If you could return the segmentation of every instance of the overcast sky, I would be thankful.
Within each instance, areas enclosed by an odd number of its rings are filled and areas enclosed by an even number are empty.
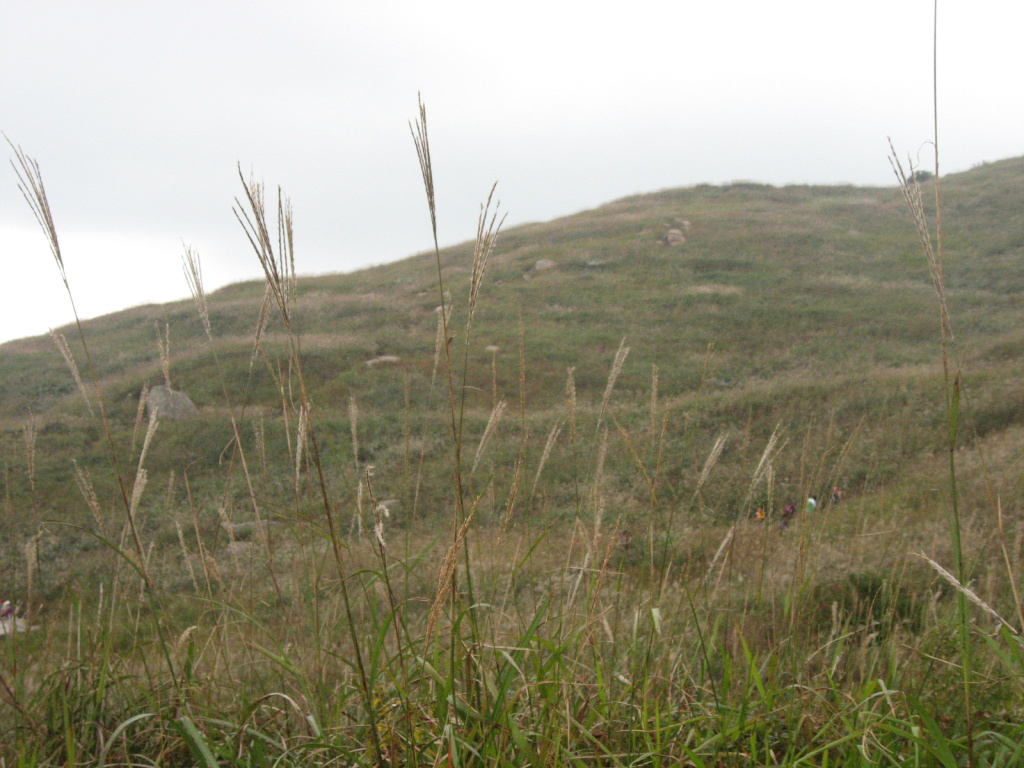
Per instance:
[[[0,131],[40,164],[76,302],[82,317],[189,296],[180,266],[184,244],[200,252],[208,290],[261,273],[230,208],[241,191],[237,168],[285,191],[294,204],[298,269],[305,274],[345,271],[402,258],[430,247],[429,224],[409,127],[421,92],[429,114],[442,246],[472,238],[479,206],[494,180],[509,224],[556,218],[631,194],[707,182],[892,184],[887,142],[931,165],[932,0],[869,0],[835,3],[818,0],[638,0],[614,4],[528,0],[485,2],[362,0],[263,2],[257,0],[95,1],[0,0]],[[1016,0],[939,2],[939,134],[944,173],[1024,153],[1023,4]],[[6,289],[0,307],[0,340],[42,332],[70,321],[70,308],[48,249],[7,163],[0,175],[0,244]]]

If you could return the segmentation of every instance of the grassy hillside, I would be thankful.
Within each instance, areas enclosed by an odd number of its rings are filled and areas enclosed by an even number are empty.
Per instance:
[[[653,366],[657,367],[658,409],[671,420],[667,460],[680,468],[724,431],[736,435],[722,459],[743,459],[742,445],[768,436],[779,424],[801,440],[846,442],[856,429],[858,436],[839,472],[846,485],[865,491],[895,479],[930,450],[943,414],[937,397],[938,311],[917,238],[897,189],[774,187],[739,183],[668,191],[626,199],[555,222],[523,226],[504,232],[489,266],[468,349],[466,414],[479,434],[495,398],[527,405],[539,439],[563,406],[567,371],[571,367],[580,403],[599,404],[615,353],[623,339],[630,352],[615,387],[615,400],[628,410],[648,409]],[[348,403],[354,397],[365,432],[361,458],[396,483],[407,407],[422,416],[431,394],[439,297],[432,254],[356,273],[298,280],[294,313],[312,398],[325,429],[338,438],[339,468],[352,466]],[[282,400],[273,372],[286,350],[273,319],[259,359],[250,367],[263,287],[256,283],[232,286],[209,296],[212,345],[191,303],[141,307],[86,323],[85,334],[114,430],[129,440],[142,387],[162,382],[158,340],[169,328],[172,383],[202,407],[202,418],[186,425],[161,425],[172,445],[152,456],[152,474],[188,469],[197,478],[217,474],[217,458],[228,439],[225,390],[232,406],[273,420]],[[1016,385],[1016,350],[1024,344],[1018,291],[1024,219],[1011,202],[1020,199],[1024,160],[1008,160],[945,179],[947,274],[958,352],[964,358],[975,427],[987,434],[1019,422],[1024,393]],[[104,449],[62,357],[48,336],[6,344],[0,353],[0,411],[8,447],[6,497],[23,510],[28,490],[22,432],[29,413],[38,423],[36,482],[39,502],[59,518],[72,513],[51,474],[67,477],[68,450]],[[457,309],[465,305],[472,244],[443,252],[444,279]],[[665,246],[661,238],[684,220],[691,223],[685,246]],[[64,329],[80,366],[86,363],[72,328]]]
[[[265,285],[245,282],[208,295],[209,337],[193,302],[136,308],[82,324],[62,330],[87,386],[84,398],[52,338],[25,339],[0,346],[0,434],[4,456],[0,551],[6,593],[46,630],[17,640],[42,660],[31,665],[8,643],[3,706],[25,735],[61,730],[59,691],[75,685],[83,718],[106,736],[144,710],[162,714],[119,733],[182,760],[223,737],[220,756],[270,754],[303,731],[284,710],[264,710],[261,696],[286,694],[313,738],[368,764],[413,764],[432,765],[446,749],[439,733],[458,721],[459,738],[531,764],[658,764],[687,756],[697,766],[808,758],[852,730],[866,737],[876,681],[916,692],[899,703],[903,725],[881,725],[865,754],[918,755],[920,765],[947,764],[932,736],[958,741],[978,728],[957,698],[953,590],[916,552],[949,565],[947,415],[940,361],[939,308],[921,245],[899,188],[764,186],[741,182],[630,197],[553,222],[502,231],[467,330],[473,243],[350,274],[296,280],[290,332],[272,305],[256,346]],[[1019,572],[1024,384],[1024,213],[1024,157],[943,178],[945,275],[962,396],[958,477],[970,574],[979,597],[1007,618],[1021,611],[1006,577]],[[975,717],[1000,734],[1018,708],[1019,676],[1005,672],[1019,646],[980,662]],[[144,389],[164,382],[161,338],[171,383],[200,407],[191,421],[162,421],[149,441],[138,401]],[[98,668],[89,643],[117,657],[117,696],[88,698]],[[515,732],[547,707],[576,712],[555,734]],[[439,266],[451,306],[451,389],[439,332]],[[805,699],[822,684],[858,709]],[[719,734],[712,750],[682,735],[690,726]],[[85,729],[72,737],[79,755],[99,747]],[[648,701],[691,709],[653,714],[636,702]],[[430,645],[436,621],[445,622],[448,644]],[[802,510],[788,527],[779,520],[788,503]],[[850,765],[838,742],[823,758]],[[685,245],[666,245],[669,230],[685,232]],[[815,514],[803,513],[808,496],[820,499]],[[372,647],[363,669],[359,636]],[[147,680],[150,695],[124,680]]]

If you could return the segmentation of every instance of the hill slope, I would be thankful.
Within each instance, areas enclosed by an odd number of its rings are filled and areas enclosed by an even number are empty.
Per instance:
[[[698,487],[697,513],[716,521],[841,485],[864,500],[888,493],[912,510],[931,504],[928,477],[943,429],[937,304],[914,228],[897,188],[785,187],[739,183],[672,190],[632,197],[552,222],[503,231],[490,261],[468,344],[463,331],[473,244],[441,253],[445,286],[453,296],[457,374],[465,370],[467,464],[471,464],[496,401],[507,400],[510,414],[487,444],[479,471],[467,476],[467,490],[491,496],[485,519],[514,514],[538,520],[592,513],[579,493],[581,473],[599,447],[574,443],[574,430],[608,430],[610,497],[626,524],[646,509],[643,462],[656,462],[667,490],[658,504],[685,505]],[[212,343],[191,302],[141,307],[84,323],[94,371],[89,374],[76,333],[63,329],[86,379],[95,376],[109,416],[111,440],[86,408],[64,361],[49,338],[26,339],[0,346],[0,412],[5,450],[3,537],[8,562],[19,562],[23,544],[51,519],[91,525],[91,514],[75,487],[73,464],[91,470],[104,513],[117,519],[117,482],[105,472],[113,449],[129,487],[142,442],[137,403],[143,387],[163,382],[157,328],[169,328],[171,381],[200,405],[201,416],[189,422],[162,424],[145,460],[151,483],[138,509],[149,539],[174,543],[168,521],[197,505],[208,535],[215,537],[222,510],[233,519],[252,516],[239,471],[224,477],[232,440],[231,413],[257,472],[257,493],[270,509],[295,509],[295,421],[286,411],[296,396],[281,322],[272,318],[258,356],[252,350],[264,286],[246,282],[208,296]],[[319,431],[321,454],[345,521],[367,515],[358,497],[362,473],[373,464],[377,497],[396,497],[407,518],[429,518],[451,508],[443,462],[448,455],[447,397],[434,375],[439,296],[436,258],[428,253],[358,273],[299,279],[294,298],[295,328]],[[968,442],[983,438],[1000,447],[993,470],[1002,474],[1004,510],[1020,510],[1011,435],[1024,419],[1021,354],[1024,349],[1024,218],[1017,203],[1024,195],[1024,160],[1018,157],[945,178],[946,276],[969,404]],[[40,550],[56,595],[70,570],[88,563],[89,539],[49,525]],[[782,437],[771,487],[749,487],[758,459],[776,429]],[[616,352],[623,342],[630,350],[610,396],[612,422],[598,417]],[[531,481],[543,470],[545,482],[513,503],[494,497],[493,488]],[[706,455],[720,435],[727,436],[714,473],[700,481]],[[686,230],[685,245],[664,244],[670,229]],[[567,396],[568,373],[580,412],[572,413]]]
[[[0,347],[0,432],[3,442],[0,556],[5,578],[0,632],[21,628],[0,643],[0,761],[73,765],[118,763],[268,765],[714,765],[1017,764],[1024,736],[1020,723],[1024,456],[1022,280],[1024,162],[1018,158],[945,179],[945,281],[954,327],[952,388],[940,369],[939,306],[913,226],[895,189],[769,187],[745,183],[659,192],[503,234],[486,272],[469,245],[424,255],[360,273],[281,282],[259,332],[264,286],[243,283],[212,294],[202,316],[190,302],[134,309],[64,330],[85,382],[81,392],[51,339],[27,339]],[[200,406],[188,420],[144,419],[146,388],[169,380]],[[444,333],[438,333],[440,302],[455,309]]]

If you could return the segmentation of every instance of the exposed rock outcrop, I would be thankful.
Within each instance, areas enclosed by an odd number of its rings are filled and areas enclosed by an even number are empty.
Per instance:
[[[668,230],[666,234],[663,238],[664,245],[672,247],[680,247],[686,244],[686,238],[682,230],[674,228]]]
[[[163,385],[156,385],[149,390],[147,398],[147,415],[152,418],[154,414],[160,419],[182,420],[191,418],[198,414],[198,409],[192,401],[185,393],[173,390]]]

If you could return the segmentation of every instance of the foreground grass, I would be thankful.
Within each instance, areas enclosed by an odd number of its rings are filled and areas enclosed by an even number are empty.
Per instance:
[[[350,608],[343,606],[330,550],[321,535],[288,526],[274,529],[274,539],[237,546],[192,565],[197,589],[143,590],[135,573],[123,566],[105,596],[73,604],[64,622],[49,621],[45,632],[15,636],[4,647],[2,716],[6,760],[34,764],[200,764],[575,765],[958,765],[964,756],[966,720],[959,706],[955,602],[918,560],[900,557],[898,544],[876,554],[878,569],[849,575],[833,561],[840,556],[865,564],[866,537],[838,540],[821,529],[854,524],[865,511],[835,508],[823,522],[804,520],[785,530],[748,521],[732,528],[680,529],[680,541],[665,564],[659,542],[620,544],[618,528],[580,522],[509,531],[480,527],[460,543],[468,554],[454,593],[437,586],[452,543],[420,527],[382,533],[387,547],[368,535],[345,545]],[[1013,765],[1019,757],[1020,643],[981,614],[975,635],[976,745],[984,765]],[[360,649],[351,642],[350,621],[357,627]],[[430,624],[439,600],[442,617]]]

